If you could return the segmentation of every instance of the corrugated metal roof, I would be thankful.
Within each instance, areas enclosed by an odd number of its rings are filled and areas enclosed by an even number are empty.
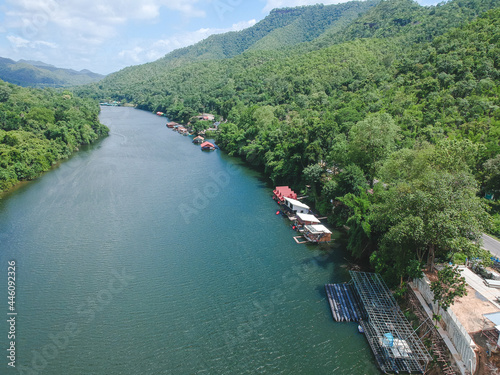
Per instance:
[[[296,215],[299,219],[303,221],[308,222],[320,223],[320,220],[315,217],[314,215],[301,213],[297,213]]]
[[[295,199],[290,198],[286,197],[285,196],[285,200],[286,200],[293,204],[293,205],[297,207],[301,207],[307,209],[311,208],[310,207],[303,203]]]
[[[313,234],[318,233],[327,233],[331,234],[332,232],[325,227],[324,225],[319,224],[317,225],[306,225],[305,228],[308,231]]]

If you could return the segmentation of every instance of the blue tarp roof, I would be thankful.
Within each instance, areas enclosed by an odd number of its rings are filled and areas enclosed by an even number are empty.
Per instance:
[[[500,312],[498,312],[494,313],[484,314],[484,316],[495,324],[495,326],[496,326],[500,325]]]

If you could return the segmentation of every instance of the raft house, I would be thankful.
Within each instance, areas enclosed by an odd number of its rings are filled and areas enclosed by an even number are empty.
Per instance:
[[[297,213],[296,216],[296,226],[300,228],[306,225],[311,225],[320,224],[320,220],[315,216],[311,214]]]
[[[273,199],[279,204],[284,202],[285,198],[288,198],[297,199],[297,194],[287,186],[277,186],[273,192]]]
[[[304,225],[302,234],[307,241],[315,243],[328,242],[332,241],[331,240],[332,232],[325,227],[324,225],[320,224],[313,225]]]
[[[186,135],[186,137],[189,133],[188,130],[184,127],[185,126],[179,125],[176,129],[179,134]]]
[[[291,190],[288,186],[277,186],[273,192],[273,198],[281,206],[282,210],[276,212],[277,215],[281,213],[284,216],[288,217],[293,223],[292,228],[299,231],[302,235],[293,237],[297,244],[304,244],[310,242],[314,243],[329,242],[331,241],[332,232],[325,227],[315,215],[310,214],[311,211],[309,206],[297,200],[297,194]]]
[[[334,320],[338,322],[349,321],[359,321],[358,330],[365,334],[380,369],[385,373],[425,373],[428,364],[432,359],[422,342],[404,315],[387,286],[378,274],[354,271],[350,271],[351,281],[346,284],[325,284],[326,294]]]
[[[203,143],[204,142],[204,138],[201,136],[197,136],[193,139],[192,143],[199,144]]]
[[[295,214],[300,213],[308,214],[310,211],[310,207],[307,205],[295,199],[287,197],[285,197],[282,205]]]
[[[174,127],[179,125],[178,123],[171,121],[173,122],[168,122],[166,125],[167,128],[169,128],[173,129]]]
[[[215,145],[207,141],[201,144],[201,149],[202,151],[206,151],[215,150]]]

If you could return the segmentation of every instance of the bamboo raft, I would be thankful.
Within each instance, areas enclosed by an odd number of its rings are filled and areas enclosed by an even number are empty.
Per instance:
[[[329,302],[333,318],[336,322],[349,321],[347,322],[355,321],[359,321],[366,318],[366,314],[358,299],[355,289],[349,284],[326,284],[325,287],[327,298]]]

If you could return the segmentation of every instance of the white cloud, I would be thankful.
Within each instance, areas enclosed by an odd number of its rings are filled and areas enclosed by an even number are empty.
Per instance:
[[[43,41],[34,41],[33,44],[35,48],[39,46],[53,48],[57,48],[57,44],[51,42]]]
[[[257,21],[254,19],[248,21],[244,21],[234,24],[228,28],[202,28],[195,31],[175,35],[166,39],[158,40],[152,43],[146,43],[143,41],[138,41],[135,43],[141,46],[135,46],[121,51],[118,55],[124,65],[138,64],[153,61],[158,59],[170,52],[176,49],[192,45],[214,34],[218,34],[233,31],[238,31],[255,25]]]
[[[124,50],[120,52],[119,52],[118,56],[122,59],[127,61],[131,61],[133,64],[137,64],[141,62],[142,55],[144,51],[144,49],[140,47],[137,46],[133,48],[128,50]]]
[[[239,31],[249,27],[253,26],[258,22],[254,19],[247,21],[242,21],[232,25],[230,32],[231,31]]]
[[[346,2],[350,0],[325,0],[321,1],[315,0],[267,0],[266,5],[263,10],[263,12],[267,13],[276,8],[291,7],[299,6],[304,5],[314,5],[320,3],[327,5],[332,4],[336,4]]]
[[[47,47],[52,48],[57,48],[57,44],[50,42],[40,40],[32,41],[16,36],[12,35],[8,35],[6,38],[11,44],[14,49],[28,48],[32,48],[33,49],[41,47],[43,48]]]
[[[73,38],[76,43],[89,43],[93,45],[101,43],[117,35],[117,27],[124,25],[128,22],[133,20],[146,21],[153,21],[158,19],[162,7],[172,11],[179,11],[187,17],[202,17],[206,14],[195,6],[199,0],[108,0],[104,2],[97,0],[7,0],[10,9],[5,13],[4,28],[26,39],[35,39],[56,29],[61,38]]]
[[[26,39],[19,37],[11,35],[9,35],[8,34],[7,39],[11,44],[14,48],[21,48],[28,47],[30,43],[30,41]]]
[[[153,24],[160,21],[160,15],[170,12],[170,16],[181,18],[186,22],[194,17],[205,17],[206,15],[199,3],[206,4],[212,0],[46,0],[5,0],[0,9],[3,14],[0,31],[8,36],[0,47],[3,56],[14,58],[30,58],[34,56],[60,66],[69,65],[89,68],[93,66],[83,66],[84,61],[89,61],[100,70],[111,70],[112,63],[106,60],[107,43],[113,42],[112,48],[116,51],[118,45],[124,43],[120,40],[122,32],[129,32],[131,27],[140,27],[145,24]],[[128,54],[131,60],[141,55],[141,51],[133,51]],[[99,53],[103,54],[99,58],[108,66],[100,65],[95,58]]]

